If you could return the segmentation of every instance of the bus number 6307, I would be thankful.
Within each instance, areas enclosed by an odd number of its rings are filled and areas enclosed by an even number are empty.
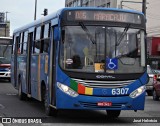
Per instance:
[[[124,95],[128,94],[129,88],[114,88],[116,89],[112,89],[112,95]]]

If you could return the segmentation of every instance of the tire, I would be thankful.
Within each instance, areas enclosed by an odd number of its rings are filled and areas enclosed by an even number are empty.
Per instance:
[[[9,78],[8,81],[11,82],[11,78]]]
[[[18,81],[18,96],[20,100],[26,100],[27,97],[26,94],[25,95],[22,91],[22,82],[20,78]]]
[[[48,98],[49,100],[48,95],[48,94],[45,88],[44,95],[44,102],[45,112],[47,116],[52,116],[56,117],[58,112],[58,110],[51,107],[49,105]]]
[[[153,89],[153,100],[158,101],[159,99],[159,98],[156,93],[155,89]]]
[[[152,91],[147,91],[148,96],[152,96],[153,95]]]
[[[110,118],[118,118],[121,112],[121,110],[106,110],[107,114],[107,117]]]

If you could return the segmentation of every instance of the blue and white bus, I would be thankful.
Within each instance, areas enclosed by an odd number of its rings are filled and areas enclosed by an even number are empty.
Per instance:
[[[46,115],[57,115],[58,110],[69,109],[75,109],[106,110],[108,117],[119,117],[121,110],[144,110],[145,98],[145,85],[148,80],[148,76],[146,72],[146,31],[145,18],[143,14],[135,11],[104,8],[75,8],[64,8],[50,15],[44,17],[14,31],[14,41],[12,53],[12,61],[11,68],[12,74],[11,81],[14,87],[18,89],[19,98],[24,99],[27,97],[31,97],[44,102]]]

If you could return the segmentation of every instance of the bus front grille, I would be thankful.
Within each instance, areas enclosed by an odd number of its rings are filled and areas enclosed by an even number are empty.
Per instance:
[[[86,108],[121,108],[125,106],[126,106],[127,103],[112,103],[112,106],[98,106],[97,103],[85,102],[83,102],[79,101],[82,106]]]
[[[126,86],[127,86],[137,80],[132,80],[118,81],[102,81],[88,80],[84,80],[72,78],[72,79],[78,83],[82,84],[86,87],[97,88],[120,88]]]

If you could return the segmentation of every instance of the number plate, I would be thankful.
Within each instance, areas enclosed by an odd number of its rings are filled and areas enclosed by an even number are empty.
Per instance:
[[[112,106],[112,102],[99,102],[98,101],[97,106]]]

